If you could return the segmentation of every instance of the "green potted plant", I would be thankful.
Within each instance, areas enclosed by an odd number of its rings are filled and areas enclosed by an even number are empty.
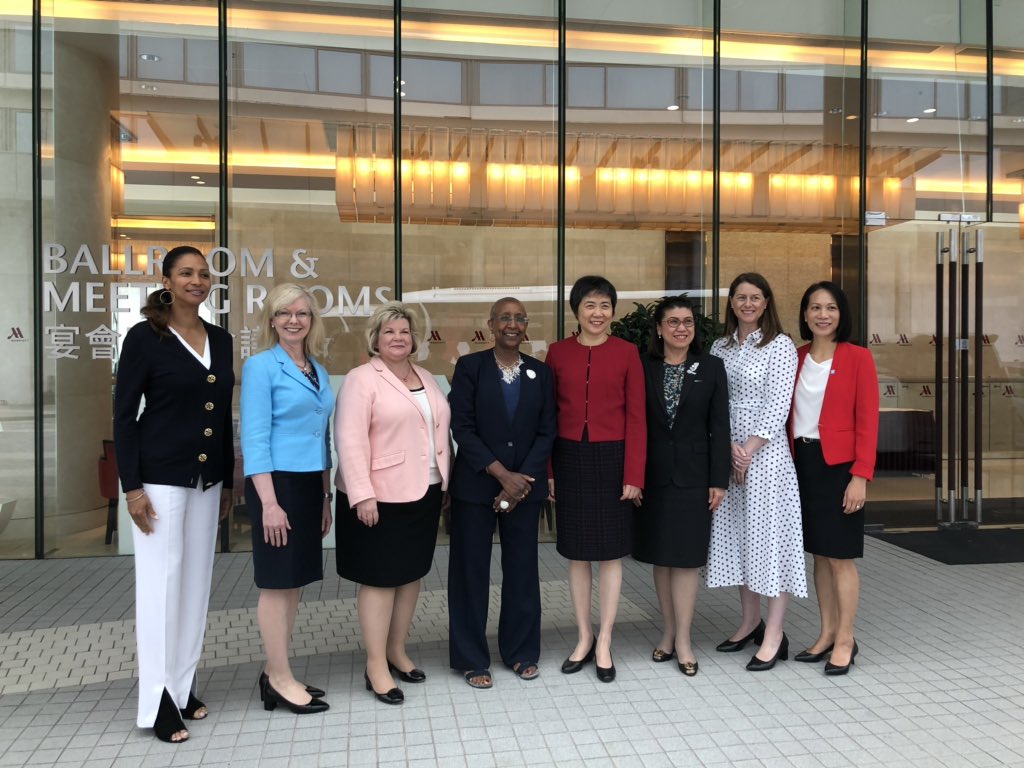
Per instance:
[[[636,344],[641,354],[647,353],[651,334],[655,331],[654,310],[658,301],[645,304],[634,302],[635,309],[614,320],[611,325],[611,334]],[[695,315],[695,320],[698,327],[701,341],[705,349],[709,349],[712,342],[724,334],[724,324],[718,322],[712,318],[698,311]]]

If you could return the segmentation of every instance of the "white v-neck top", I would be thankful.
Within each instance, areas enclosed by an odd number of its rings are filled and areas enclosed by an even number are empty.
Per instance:
[[[206,368],[209,369],[212,363],[210,350],[209,335],[207,332],[203,354],[201,355],[187,342],[181,334],[172,327],[168,326],[169,330],[175,335],[185,348],[189,352]]]
[[[808,354],[805,359],[797,381],[793,407],[793,437],[805,437],[820,440],[818,425],[826,388],[832,367],[832,358],[819,363]]]

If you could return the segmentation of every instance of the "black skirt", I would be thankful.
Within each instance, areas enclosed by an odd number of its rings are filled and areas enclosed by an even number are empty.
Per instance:
[[[843,512],[843,498],[851,477],[852,462],[831,466],[825,463],[820,441],[805,442],[798,438],[795,442],[794,460],[799,484],[803,526],[804,550],[815,555],[839,559],[863,558],[864,540],[864,508],[848,515]]]
[[[337,572],[341,577],[363,585],[384,588],[398,587],[421,579],[431,568],[438,532],[442,499],[441,484],[429,485],[425,495],[417,501],[405,503],[377,502],[379,521],[373,526],[367,526],[360,522],[346,495],[339,493],[336,504]]]
[[[264,589],[293,589],[323,579],[322,522],[324,497],[322,471],[304,472],[273,471],[271,476],[277,501],[288,517],[289,526],[287,544],[283,546],[272,546],[264,541],[264,531],[262,521],[262,505],[251,478],[245,479],[245,498],[251,524],[252,534],[254,581],[257,587]]]
[[[553,458],[556,506],[557,551],[569,560],[598,561],[619,559],[632,552],[633,517],[633,501],[621,501],[624,467],[624,441],[594,442],[579,442],[558,437],[555,444]]]
[[[635,513],[633,557],[637,560],[659,566],[679,568],[696,568],[706,565],[710,541],[712,514],[708,509],[708,488],[681,488],[670,485],[644,488],[642,504]]]

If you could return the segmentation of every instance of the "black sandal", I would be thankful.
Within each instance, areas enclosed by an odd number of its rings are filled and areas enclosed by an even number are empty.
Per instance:
[[[537,663],[533,662],[518,662],[510,666],[511,670],[521,679],[527,681],[536,679],[540,673]]]
[[[182,743],[189,738],[188,731],[183,722],[180,711],[176,706],[168,691],[164,689],[153,728],[155,736],[162,741],[174,744]],[[186,735],[178,740],[173,738],[175,734],[184,731]]]
[[[190,692],[186,707],[180,709],[181,717],[188,720],[200,720],[204,719],[208,716],[209,712],[204,703],[199,700]],[[197,714],[199,709],[207,709],[205,713],[201,714]]]

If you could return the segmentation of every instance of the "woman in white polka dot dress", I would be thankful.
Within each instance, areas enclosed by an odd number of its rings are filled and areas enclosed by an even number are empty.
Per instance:
[[[797,354],[792,340],[782,332],[770,287],[765,277],[755,273],[737,275],[730,287],[726,319],[726,336],[713,344],[711,353],[723,359],[728,378],[732,440],[732,474],[726,498],[714,516],[706,579],[708,587],[739,585],[743,621],[734,635],[716,647],[719,652],[740,652],[752,640],[762,646],[746,666],[751,672],[771,669],[779,659],[788,659],[788,641],[782,627],[790,596],[807,597],[800,500],[796,474],[787,439],[786,427],[797,367]],[[761,595],[768,597],[767,623],[761,620]]]

